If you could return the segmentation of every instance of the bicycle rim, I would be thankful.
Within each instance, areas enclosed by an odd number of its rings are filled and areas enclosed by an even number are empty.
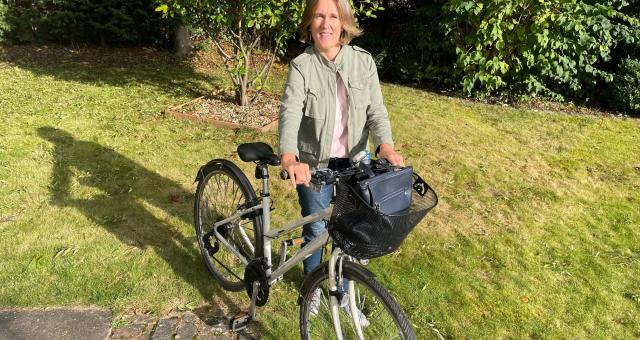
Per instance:
[[[416,337],[400,307],[381,284],[375,280],[372,274],[364,268],[355,264],[344,262],[343,271],[345,293],[353,294],[357,310],[355,314],[350,311],[347,294],[337,298],[342,299],[341,305],[338,309],[339,321],[343,339],[359,339],[357,328],[353,318],[353,314],[357,315],[361,326],[362,335],[364,339],[415,339]],[[323,264],[323,270],[316,271],[314,276],[309,278],[310,282],[302,292],[300,320],[300,330],[303,339],[337,339],[330,307],[329,283],[328,266]],[[313,295],[316,289],[320,289],[320,296],[317,315],[312,314],[313,304]],[[350,280],[353,284],[352,291],[348,288]]]
[[[248,180],[244,180],[227,167],[222,166],[207,173],[199,184],[196,196],[195,217],[196,231],[202,255],[210,271],[225,289],[237,291],[244,288],[243,276],[246,265],[235,256],[232,251],[213,236],[207,238],[203,237],[212,230],[214,224],[230,216],[236,211],[239,204],[244,203],[254,197],[253,189],[247,184]],[[238,219],[218,228],[219,232],[230,244],[236,250],[249,261],[255,257],[255,222],[251,219]]]

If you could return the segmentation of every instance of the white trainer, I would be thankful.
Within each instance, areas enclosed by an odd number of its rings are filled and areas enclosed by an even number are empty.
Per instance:
[[[317,316],[319,312],[319,310],[321,299],[322,292],[320,288],[318,288],[313,292],[309,306],[309,310],[311,315],[313,316]]]
[[[349,318],[352,318],[352,315],[350,307],[349,298],[349,294],[345,293],[342,298],[340,304],[340,305],[344,310]],[[359,319],[360,326],[363,328],[367,327],[371,324],[370,323],[366,316],[364,315],[360,309],[356,307],[356,315],[358,315]]]

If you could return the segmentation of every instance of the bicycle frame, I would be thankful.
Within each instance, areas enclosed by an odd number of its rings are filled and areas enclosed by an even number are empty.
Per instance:
[[[220,241],[236,256],[246,265],[249,261],[224,239],[217,231],[217,227],[225,224],[258,210],[263,210],[263,240],[265,255],[270,269],[271,265],[271,241],[285,234],[308,223],[326,219],[331,216],[332,206],[318,213],[312,214],[274,230],[270,230],[270,201],[269,197],[261,197],[263,202],[249,208],[240,210],[228,218],[214,224],[216,238]],[[280,263],[275,271],[267,270],[267,281],[270,286],[278,282],[284,274],[317,250],[323,247],[328,242],[329,234],[326,230],[311,242],[303,247],[292,257]],[[338,261],[342,261],[341,250],[336,247],[329,258],[329,277],[338,277],[338,280],[331,280],[330,291],[337,291],[337,282],[342,282],[341,268],[336,273],[336,268],[342,267]],[[330,296],[330,310],[335,331],[339,339],[342,339],[342,332],[339,317],[339,302],[336,296]],[[363,333],[356,310],[355,294],[349,294],[350,309],[359,339],[363,339]],[[240,227],[243,238],[247,245],[251,245],[250,240]],[[347,290],[353,292],[354,288],[353,281],[349,280]],[[255,312],[255,307],[252,303],[250,315],[254,318]],[[258,283],[254,282],[253,293],[258,292]]]
[[[263,234],[262,238],[263,242],[264,253],[268,266],[272,268],[271,242],[297,228],[301,227],[305,224],[314,222],[330,218],[332,207],[327,208],[321,212],[310,215],[288,224],[281,228],[273,230],[270,229],[270,199],[267,197],[261,197],[262,202],[252,207],[240,210],[226,219],[216,222],[213,227],[215,238],[231,251],[243,264],[247,265],[250,262],[217,231],[218,227],[240,219],[244,216],[257,211],[262,210],[263,214]],[[325,231],[287,260],[281,261],[275,271],[267,270],[267,278],[270,285],[278,281],[281,276],[293,267],[327,243],[329,236],[328,231]],[[241,227],[239,228],[244,242],[253,252],[254,250],[249,238]],[[265,202],[267,206],[265,209]]]
[[[262,244],[264,255],[268,266],[266,272],[267,282],[269,286],[278,282],[284,274],[313,253],[328,243],[329,235],[327,230],[299,250],[291,257],[285,260],[284,253],[277,268],[272,272],[271,242],[308,223],[330,219],[333,207],[329,207],[320,212],[312,214],[287,224],[283,227],[272,230],[270,221],[271,201],[269,191],[269,180],[268,169],[266,165],[257,165],[262,172],[263,188],[259,202],[252,206],[240,209],[226,219],[216,222],[213,227],[214,234],[217,240],[230,250],[245,266],[250,262],[218,232],[218,227],[237,221],[250,214],[260,212],[262,216]],[[342,273],[342,262],[344,258],[342,251],[335,246],[329,258],[329,275],[338,279],[331,280],[330,291],[338,290],[337,282],[343,282]],[[329,304],[334,328],[338,339],[342,339],[342,332],[339,317],[339,302],[337,296],[331,296]],[[348,301],[359,339],[363,339],[363,333],[356,310],[355,294],[350,294]],[[260,282],[254,281],[253,286],[253,293],[250,314],[251,318],[255,317],[256,308],[255,301]],[[234,227],[238,228],[246,245],[255,253],[251,240],[237,222]],[[348,291],[354,292],[354,281],[348,280],[347,287]]]

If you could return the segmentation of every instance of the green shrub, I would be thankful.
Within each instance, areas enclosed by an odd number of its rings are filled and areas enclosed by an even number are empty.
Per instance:
[[[640,60],[628,58],[621,62],[611,84],[611,105],[620,109],[630,112],[640,112]]]
[[[6,35],[10,28],[10,27],[6,19],[6,16],[8,8],[6,4],[0,3],[0,42],[4,42],[5,38]]]
[[[0,17],[0,32],[8,42],[18,43],[41,42],[112,44],[142,45],[157,44],[165,44],[175,24],[175,20],[163,19],[161,15],[155,11],[155,0],[131,0],[127,1],[109,0],[98,1],[74,0],[6,0],[4,21],[5,29],[1,28],[3,21]]]
[[[600,81],[609,82],[614,76],[602,67],[602,63],[611,59],[612,49],[620,42],[632,42],[638,39],[638,20],[619,11],[628,4],[622,0],[589,1],[579,0],[541,0],[537,1],[521,0],[449,0],[445,6],[446,34],[455,43],[457,59],[456,68],[466,93],[484,92],[517,91],[532,94],[542,94],[559,98],[564,94],[580,96],[585,84],[592,84]]]

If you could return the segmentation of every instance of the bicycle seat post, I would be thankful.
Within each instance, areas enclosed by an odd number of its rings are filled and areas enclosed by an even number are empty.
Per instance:
[[[256,178],[262,180],[262,190],[260,194],[262,202],[263,235],[270,231],[270,211],[271,205],[269,185],[269,178],[268,163],[260,161],[262,162],[257,162],[255,174]],[[259,256],[265,256],[267,260],[267,268],[266,275],[270,278],[272,265],[271,260],[271,247],[270,242],[264,242],[264,254],[256,254]]]

